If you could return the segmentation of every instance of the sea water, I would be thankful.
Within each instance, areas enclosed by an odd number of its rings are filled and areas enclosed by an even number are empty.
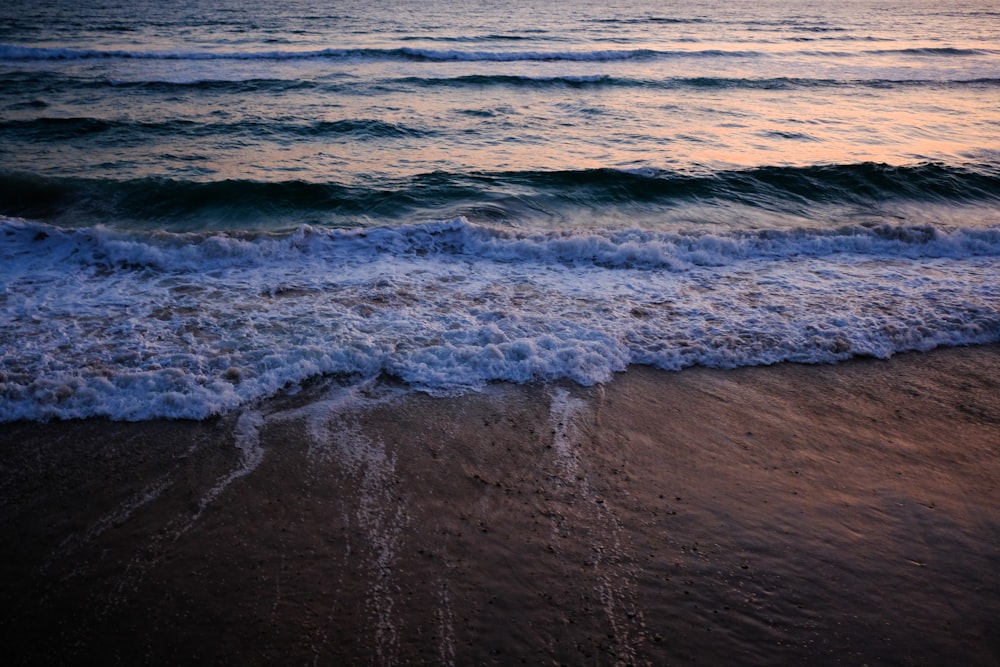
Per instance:
[[[448,394],[476,389],[491,381],[598,383],[636,363],[664,368],[829,362],[951,345],[1000,342],[1000,11],[989,2],[760,0],[723,3],[636,0],[588,1],[192,1],[8,0],[0,9],[0,421],[103,416],[114,419],[199,418],[237,409],[319,377],[351,382],[389,375],[417,390]]]

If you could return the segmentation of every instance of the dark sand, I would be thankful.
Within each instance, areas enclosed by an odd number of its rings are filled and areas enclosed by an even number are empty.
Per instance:
[[[498,385],[476,395],[437,399],[378,384],[359,394],[319,387],[238,416],[204,422],[0,424],[1,643],[5,664],[307,664],[1000,665],[1000,346],[983,346],[824,366],[786,365],[728,371],[696,369],[673,373],[634,368],[603,387]]]

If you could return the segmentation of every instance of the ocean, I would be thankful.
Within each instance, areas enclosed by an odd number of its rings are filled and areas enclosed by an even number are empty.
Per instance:
[[[495,381],[604,383],[634,364],[670,369],[832,362],[1000,340],[1000,11],[989,2],[753,0],[712,5],[686,0],[391,2],[328,2],[7,0],[0,9],[0,420],[207,418],[321,381],[352,385],[382,377],[437,396],[473,391]]]

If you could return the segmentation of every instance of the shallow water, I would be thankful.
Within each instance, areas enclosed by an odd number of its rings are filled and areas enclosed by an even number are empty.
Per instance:
[[[600,387],[494,384],[481,393],[435,399],[378,381],[351,387],[317,381],[296,396],[258,402],[238,415],[200,421],[153,420],[137,424],[91,419],[48,424],[18,423],[0,428],[0,516],[5,614],[0,633],[10,664],[92,663],[389,664],[500,664],[995,665],[1000,652],[995,620],[1000,613],[998,425],[1000,421],[1000,346],[980,346],[813,368],[799,365],[670,373],[635,368]]]

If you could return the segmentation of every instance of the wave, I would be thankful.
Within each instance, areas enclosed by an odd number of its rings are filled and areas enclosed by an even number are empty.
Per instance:
[[[655,24],[702,24],[716,22],[710,19],[699,17],[672,17],[649,16],[645,17],[613,18],[595,18],[584,20],[588,23],[620,25],[638,25],[650,23]]]
[[[965,80],[825,79],[786,77],[762,78],[758,79],[718,77],[674,77],[662,79],[644,79],[614,76],[602,74],[588,75],[557,75],[547,76],[474,74],[454,77],[405,77],[391,80],[393,83],[428,87],[456,87],[495,86],[540,88],[553,87],[588,88],[592,87],[662,89],[669,90],[690,88],[709,89],[789,90],[840,87],[886,89],[924,87],[983,87],[1000,86],[1000,79],[982,78]]]
[[[15,173],[0,174],[0,215],[85,224],[107,223],[193,227],[217,220],[213,228],[240,220],[247,226],[257,222],[294,221],[300,216],[402,220],[430,212],[511,200],[540,210],[583,207],[596,210],[633,205],[679,206],[693,202],[723,205],[731,203],[777,211],[798,211],[803,207],[828,205],[876,208],[888,200],[956,205],[1000,201],[1000,171],[987,166],[952,167],[934,163],[905,166],[863,163],[859,164],[798,167],[768,167],[700,174],[645,169],[633,172],[611,169],[568,171],[526,171],[458,174],[439,172],[365,185],[295,181],[273,182],[230,180],[205,182],[150,178],[120,181],[78,178],[61,178]]]
[[[525,33],[498,33],[464,36],[420,35],[409,35],[401,37],[400,41],[409,42],[420,41],[460,43],[473,42],[508,42],[535,41],[539,39],[539,35],[549,34],[547,30],[532,30]]]
[[[426,87],[474,87],[497,86],[520,87],[550,87],[554,86],[577,87],[648,87],[656,84],[655,82],[604,75],[585,75],[545,76],[472,74],[453,77],[424,77],[410,76],[392,80],[393,83]]]
[[[208,93],[240,95],[253,94],[277,95],[307,91],[325,94],[366,93],[374,86],[401,86],[459,88],[489,87],[534,88],[632,88],[652,90],[712,89],[725,90],[804,90],[830,88],[871,88],[875,89],[918,88],[986,88],[1000,86],[1000,78],[944,79],[825,79],[798,77],[745,78],[709,76],[652,78],[620,76],[605,74],[530,75],[516,74],[474,74],[455,76],[405,76],[375,80],[357,80],[349,78],[339,81],[320,81],[269,78],[225,79],[200,78],[176,81],[159,79],[126,81],[109,79],[81,78],[53,72],[24,74],[17,72],[0,73],[0,85],[24,91],[37,90],[40,95],[52,90],[116,88],[167,94],[177,91],[195,91]],[[45,108],[36,100],[11,104],[8,109]]]
[[[65,229],[23,220],[0,219],[0,345],[7,350],[0,363],[0,421],[101,416],[114,419],[201,418],[238,408],[318,376],[369,378],[387,374],[422,390],[447,393],[474,389],[494,380],[522,382],[568,379],[585,384],[606,381],[632,363],[675,369],[696,365],[731,367],[791,361],[816,363],[940,346],[1000,341],[1000,292],[993,277],[1000,252],[1000,228],[942,230],[909,225],[846,226],[839,229],[677,234],[642,230],[568,230],[535,234],[473,224],[461,219],[397,227],[337,231],[302,226],[290,234],[184,234],[125,232],[105,228]]]
[[[291,79],[251,77],[247,78],[220,78],[200,77],[187,79],[153,78],[120,79],[88,76],[80,77],[61,72],[27,72],[13,70],[0,73],[0,86],[19,91],[36,90],[43,94],[55,91],[116,89],[155,93],[170,93],[181,90],[227,94],[282,94],[292,92],[315,91],[334,95],[342,90],[342,83],[327,81],[321,82],[295,78]]]
[[[910,48],[879,50],[875,50],[868,52],[877,55],[895,54],[904,55],[939,56],[950,57],[957,56],[962,57],[969,56],[996,55],[1000,54],[1000,50],[996,49],[978,49],[947,47],[916,47]]]
[[[16,174],[0,177],[0,213],[45,220],[63,220],[78,224],[95,224],[154,225],[169,228],[227,225],[280,224],[284,215],[294,219],[312,212],[361,216],[368,211],[390,217],[405,204],[389,192],[386,201],[381,201],[378,190],[333,184],[316,184],[298,181],[273,183],[232,180],[209,182],[182,181],[167,179],[139,179],[127,181],[108,181],[79,178],[48,178],[31,175]]]
[[[821,165],[801,167],[767,167],[699,174],[645,169],[632,172],[604,169],[558,172],[525,172],[506,175],[512,181],[550,191],[580,191],[592,193],[591,203],[597,203],[603,198],[618,203],[628,201],[715,200],[767,207],[783,202],[802,204],[868,204],[894,199],[922,202],[965,203],[1000,200],[1000,171],[988,166],[953,167],[935,163],[928,163],[910,166],[894,166],[877,163],[859,163],[843,165]]]
[[[227,51],[148,51],[48,48],[11,45],[0,45],[0,61],[39,60],[133,59],[182,60],[249,60],[350,59],[399,60],[445,62],[452,61],[475,62],[569,61],[578,62],[600,62],[665,58],[737,57],[741,58],[756,57],[762,54],[753,51],[697,50],[683,50],[665,51],[649,49],[620,49],[581,51],[488,51],[442,50],[415,48],[373,49],[343,49],[333,48],[297,51],[293,50],[245,52]]]
[[[948,58],[963,57],[993,56],[1000,55],[1000,50],[996,49],[941,47],[911,47],[909,48],[883,49],[874,49],[859,51],[819,50],[805,50],[800,52],[801,55],[829,58],[869,58],[873,56],[922,56]]]
[[[100,88],[111,87],[122,89],[139,89],[143,91],[168,92],[179,89],[192,89],[205,92],[282,94],[287,92],[317,90],[327,93],[333,93],[338,91],[340,85],[331,83],[320,83],[313,81],[298,79],[252,78],[244,79],[221,79],[199,78],[187,80],[172,80],[160,79],[138,80],[96,79],[73,79],[69,77],[63,77],[63,81],[69,85]]]
[[[100,119],[81,117],[43,117],[30,120],[0,121],[0,134],[10,132],[22,139],[27,138],[37,142],[58,142],[95,135],[114,134],[114,140],[126,145],[132,141],[142,141],[151,136],[169,136],[202,137],[222,135],[321,137],[337,135],[349,135],[356,140],[431,136],[433,131],[372,119],[345,119],[333,121],[318,121],[303,123],[264,122],[214,123],[197,123],[193,121],[177,120],[157,122],[146,122]]]
[[[8,261],[42,251],[62,263],[98,267],[105,271],[133,271],[143,268],[208,272],[234,267],[280,267],[290,262],[318,260],[328,263],[385,255],[395,257],[456,257],[477,261],[487,260],[513,264],[553,264],[610,269],[650,269],[683,272],[696,267],[721,267],[750,261],[819,258],[847,254],[858,257],[967,259],[977,257],[1000,257],[1000,227],[941,229],[928,225],[888,224],[844,225],[827,229],[699,231],[676,232],[639,229],[571,229],[548,231],[527,231],[472,223],[464,218],[415,224],[351,229],[325,229],[305,225],[286,233],[245,231],[172,233],[117,230],[102,226],[91,228],[64,228],[29,220],[0,217],[3,250]]]

